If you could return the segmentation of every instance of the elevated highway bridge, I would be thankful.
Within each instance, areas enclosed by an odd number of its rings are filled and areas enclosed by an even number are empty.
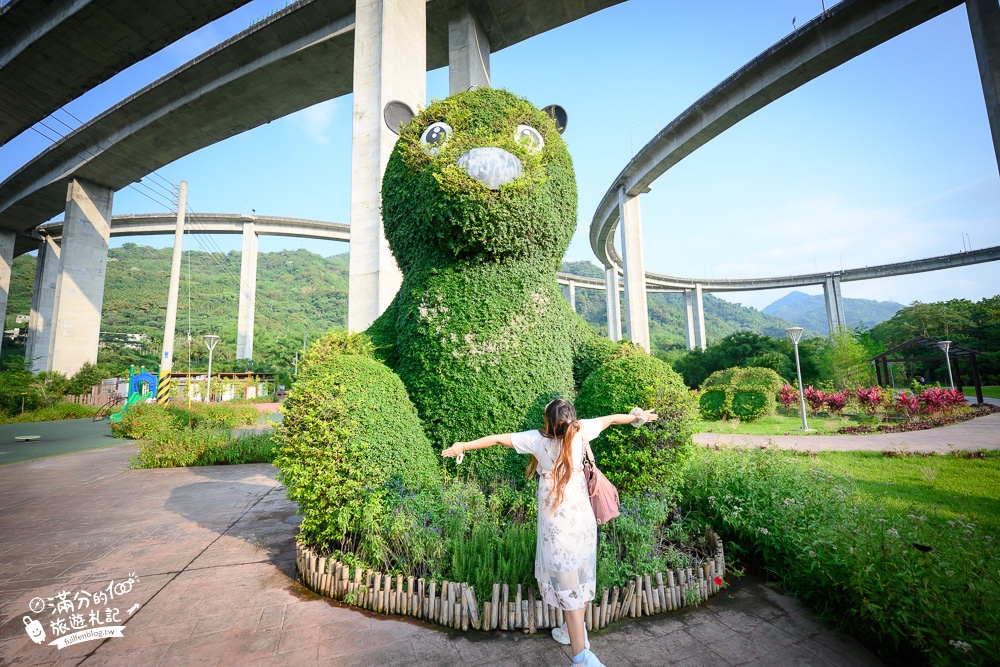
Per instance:
[[[44,367],[70,372],[96,354],[96,340],[69,329],[99,330],[108,237],[137,230],[165,229],[166,221],[113,218],[113,193],[179,157],[321,101],[352,93],[354,104],[351,228],[300,231],[349,235],[352,243],[348,327],[362,330],[389,304],[401,280],[380,230],[378,207],[381,174],[396,137],[380,112],[388,100],[400,100],[415,108],[425,101],[425,70],[448,65],[451,91],[489,84],[489,53],[617,3],[622,0],[563,0],[557,3],[534,0],[400,0],[384,4],[363,0],[300,0],[201,55],[88,122],[13,173],[0,186],[0,282],[5,303],[11,257],[39,242],[53,274],[54,307],[45,327],[79,343],[43,357]],[[643,269],[639,199],[653,181],[686,155],[766,104],[871,48],[960,4],[959,0],[844,0],[738,70],[667,126],[628,163],[605,194],[591,224],[591,245],[605,267],[610,336],[621,338],[621,318],[618,311],[619,272],[623,273],[629,338],[648,347],[645,290],[683,291],[687,298],[689,346],[705,345],[701,291],[767,289],[777,286],[824,284],[832,330],[844,321],[838,290],[844,272],[751,280],[700,280],[648,274]],[[996,147],[1000,123],[1000,76],[990,63],[1000,61],[1000,12],[994,0],[966,0]],[[46,44],[58,30],[100,25],[100,18],[86,18],[87,1],[62,0],[81,11],[41,10],[35,24],[50,26],[18,37],[20,46],[0,50],[10,63],[32,63],[33,44]],[[151,32],[138,40],[149,50],[173,38],[170,17],[153,14]],[[68,78],[47,95],[50,101],[94,84]],[[221,232],[246,233],[248,222],[231,219],[212,222]],[[125,61],[119,57],[91,67],[98,79]],[[29,119],[46,107],[15,101],[26,109],[13,115]],[[612,238],[623,221],[622,256],[616,252]],[[64,223],[35,229],[60,211],[65,211]],[[3,12],[24,11],[34,0],[17,0]],[[570,291],[585,281],[562,277]],[[692,303],[698,304],[698,335],[693,324]],[[219,7],[203,3],[207,17]]]

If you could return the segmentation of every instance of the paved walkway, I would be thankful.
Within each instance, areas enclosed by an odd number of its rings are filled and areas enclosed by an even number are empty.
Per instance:
[[[94,422],[91,418],[83,419],[25,423],[6,424],[0,425],[0,465],[24,461],[84,450],[120,445],[121,440],[115,439],[111,434],[108,421]],[[37,440],[22,443],[14,438],[21,435],[37,435],[42,436]]]
[[[903,433],[863,435],[795,435],[767,436],[732,434],[699,433],[694,435],[695,443],[705,445],[767,446],[804,451],[896,451],[945,453],[956,450],[1000,450],[1000,412],[940,428]]]
[[[295,508],[285,497],[269,464],[156,470],[129,470],[126,463],[135,448],[125,445],[0,467],[0,665],[189,665],[264,666],[566,665],[570,653],[546,636],[500,633],[459,634],[427,625],[359,612],[316,596],[293,581]],[[609,666],[786,665],[849,666],[882,664],[854,640],[819,626],[808,609],[750,578],[730,579],[733,586],[698,609],[620,623],[592,637],[593,648]],[[53,620],[72,621],[69,610],[53,614],[47,605],[58,606],[63,591],[84,617],[76,621],[89,629],[91,611],[104,626],[123,625],[122,636],[80,643],[58,650],[46,642],[54,639]],[[35,645],[25,631],[24,617],[41,621],[45,642]],[[106,601],[95,598],[102,589],[116,596]]]

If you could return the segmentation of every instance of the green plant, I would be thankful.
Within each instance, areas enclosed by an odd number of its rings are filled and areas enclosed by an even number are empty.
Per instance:
[[[699,398],[699,408],[702,419],[714,421],[726,419],[731,412],[731,405],[732,395],[725,387],[708,389],[702,392]]]
[[[686,498],[695,514],[724,531],[729,551],[758,559],[777,580],[830,620],[900,662],[924,661],[933,664],[993,664],[1000,651],[1000,639],[990,629],[1000,623],[1000,558],[994,527],[984,528],[972,520],[939,514],[905,499],[887,504],[887,497],[902,487],[899,483],[870,485],[870,491],[860,490],[851,479],[789,455],[767,450],[700,451],[689,473]],[[939,493],[920,478],[915,493],[934,497],[937,504],[956,495]]]
[[[591,418],[609,414],[626,413],[636,406],[654,410],[661,418],[638,428],[629,425],[610,427],[592,444],[601,469],[623,494],[655,491],[669,495],[680,483],[692,446],[691,436],[695,412],[693,399],[678,374],[664,362],[646,355],[635,354],[613,360],[592,373],[577,396],[577,410],[581,417]]]
[[[522,584],[526,586],[536,586],[534,575],[536,544],[536,529],[533,524],[515,523],[504,527],[499,531],[490,525],[474,527],[466,539],[453,539],[450,546],[451,560],[450,574],[458,581],[467,582],[479,591],[490,591],[494,583]]]
[[[111,423],[111,430],[114,437],[138,440],[148,440],[160,433],[167,432],[186,424],[186,420],[178,416],[177,412],[170,410],[164,406],[154,403],[136,403],[124,412],[120,421]]]
[[[386,539],[381,527],[389,510],[387,498],[391,484],[406,490],[418,490],[438,485],[438,464],[400,379],[383,364],[367,355],[345,353],[356,335],[332,333],[310,349],[301,363],[298,377],[285,404],[284,417],[279,432],[283,443],[275,462],[290,499],[298,503],[303,519],[300,529],[303,539],[322,549],[349,545],[348,550],[375,561],[385,559]]]
[[[19,423],[92,418],[100,408],[96,406],[68,403],[56,403],[49,406],[40,408],[20,414],[15,415],[3,421],[7,423]]]

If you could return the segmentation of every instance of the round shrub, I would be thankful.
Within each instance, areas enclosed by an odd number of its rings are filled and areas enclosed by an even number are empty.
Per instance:
[[[574,352],[573,363],[573,373],[575,388],[578,392],[591,373],[602,365],[617,358],[634,354],[644,354],[641,348],[627,341],[615,342],[601,336],[592,336],[583,341]]]
[[[438,463],[400,379],[383,364],[370,356],[343,353],[352,339],[344,334],[330,334],[308,350],[285,405],[285,415],[279,431],[282,445],[275,462],[290,499],[298,503],[303,519],[300,530],[304,540],[322,549],[342,548],[374,560],[381,560],[385,545],[382,527],[388,511],[387,495],[430,487],[438,483]]]
[[[732,397],[731,393],[724,388],[718,388],[708,389],[701,394],[699,401],[700,413],[703,419],[711,421],[727,419],[730,411]]]
[[[753,421],[768,413],[769,402],[767,394],[757,391],[753,391],[735,390],[733,394],[731,406],[731,411],[733,415],[743,421]],[[770,402],[773,403],[773,397]]]
[[[610,427],[592,444],[600,468],[624,495],[646,492],[673,494],[682,483],[684,469],[693,449],[691,437],[696,403],[679,375],[665,362],[644,354],[634,354],[613,360],[594,371],[585,382],[577,398],[578,413],[583,419],[628,412],[635,406],[655,410],[659,415],[659,420],[637,428],[630,425]]]

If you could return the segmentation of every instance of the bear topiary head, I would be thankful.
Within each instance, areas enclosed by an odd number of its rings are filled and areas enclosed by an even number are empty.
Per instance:
[[[556,270],[576,227],[577,193],[571,159],[554,121],[531,103],[503,89],[479,88],[432,103],[402,128],[383,177],[382,208],[385,235],[403,275],[464,262],[484,262],[512,259],[548,260]]]

